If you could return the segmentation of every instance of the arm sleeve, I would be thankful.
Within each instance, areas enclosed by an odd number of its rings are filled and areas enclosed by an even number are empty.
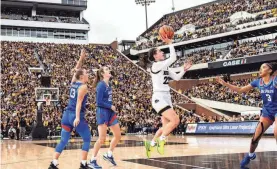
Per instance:
[[[185,73],[184,69],[185,68],[181,69],[183,67],[180,67],[180,71],[181,72],[177,73],[169,69],[169,75],[173,80],[177,80],[177,81],[181,79],[184,75]]]
[[[163,70],[163,69],[168,67],[173,64],[176,60],[177,59],[175,50],[173,45],[171,45],[169,46],[170,52],[170,57],[162,61],[157,62],[153,63],[151,70],[151,71],[155,73],[160,71]]]
[[[109,102],[104,101],[104,97],[105,87],[102,83],[100,84],[98,84],[96,94],[96,103],[98,106],[106,108],[111,109],[111,105],[112,106]]]
[[[260,79],[256,79],[254,80],[249,84],[253,87],[255,87],[253,88],[259,87],[259,83]]]

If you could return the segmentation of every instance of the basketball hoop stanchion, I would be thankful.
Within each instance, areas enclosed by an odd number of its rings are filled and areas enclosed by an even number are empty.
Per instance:
[[[32,138],[33,140],[38,139],[47,139],[47,130],[43,125],[42,119],[43,109],[43,103],[45,102],[41,101],[36,101],[37,107],[37,111],[36,116],[37,114],[36,120],[37,122],[32,131]],[[50,102],[49,98],[47,101],[48,102]]]

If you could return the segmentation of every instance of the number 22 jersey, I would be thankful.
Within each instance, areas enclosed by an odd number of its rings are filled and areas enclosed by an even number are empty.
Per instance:
[[[151,68],[151,73],[153,89],[153,92],[168,92],[170,91],[169,82],[171,79],[172,78],[174,80],[180,80],[183,76],[185,74],[184,67],[180,67],[176,69],[179,73],[177,73],[169,68],[176,60],[177,59],[175,50],[173,45],[169,45],[170,55],[170,57],[158,62],[154,61]]]

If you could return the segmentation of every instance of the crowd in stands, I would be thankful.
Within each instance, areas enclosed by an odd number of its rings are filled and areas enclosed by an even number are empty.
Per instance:
[[[256,89],[247,93],[240,94],[233,91],[215,82],[212,82],[208,83],[202,83],[192,87],[193,88],[183,92],[183,93],[190,97],[196,97],[198,98],[211,100],[237,104],[249,106],[262,107],[262,102],[260,94]],[[231,84],[238,86],[244,86],[249,84],[253,79],[246,79],[242,80],[230,81]]]
[[[61,11],[57,11],[41,10],[37,10],[37,12],[35,16],[32,16],[31,13],[31,9],[23,9],[8,7],[1,7],[1,19],[23,20],[29,21],[33,21],[52,22],[71,23],[80,24],[84,24],[84,23],[81,19],[80,21],[80,17],[77,12]]]
[[[34,88],[40,86],[39,76],[28,71],[28,67],[36,67],[43,66],[48,74],[52,76],[51,81],[51,87],[59,87],[59,102],[48,106],[44,106],[43,122],[51,135],[58,133],[60,126],[60,121],[62,113],[66,106],[68,101],[68,91],[72,76],[71,71],[75,65],[83,45],[62,44],[40,43],[3,42],[1,43],[3,52],[2,55],[1,69],[3,76],[2,86],[1,97],[4,101],[4,106],[2,106],[2,120],[7,127],[12,118],[23,114],[24,117],[35,117],[36,111],[35,92]],[[89,70],[97,69],[101,66],[108,64],[115,73],[113,80],[113,100],[119,110],[117,115],[123,125],[129,117],[135,117],[137,121],[144,122],[144,119],[153,119],[156,115],[151,106],[149,101],[151,98],[151,85],[150,76],[144,72],[138,67],[116,52],[110,46],[104,45],[87,45],[90,51],[84,67]],[[88,120],[94,130],[96,129],[95,114],[95,105],[94,88],[89,88],[90,92],[87,108],[87,112]],[[179,94],[175,94],[174,97],[182,102],[188,102],[187,98]],[[42,61],[40,65],[35,56],[34,52],[36,52]],[[90,87],[95,74],[91,73],[89,85]]]
[[[277,37],[274,38],[276,39],[271,39],[252,41],[247,41],[243,42],[240,44],[238,43],[228,47],[229,48],[231,48],[231,50],[229,54],[228,55],[227,54],[225,59],[237,58],[247,56],[251,56],[269,52],[276,51],[277,49]]]
[[[175,32],[182,28],[183,26],[191,24],[191,25],[195,26],[195,31],[190,30],[186,31],[182,34],[176,34],[174,40],[176,42],[204,37],[212,35],[236,30],[243,29],[259,25],[277,22],[277,18],[273,19],[277,16],[277,2],[273,0],[262,0],[264,1],[256,0],[249,1],[241,0],[237,0],[233,1],[229,0],[228,1],[214,2],[211,4],[204,5],[197,7],[166,15],[156,24],[139,37],[138,40],[147,39],[147,41],[140,42],[133,48],[139,50],[160,46],[163,44],[159,38],[158,31],[160,27],[164,25],[168,25],[172,26]],[[230,16],[235,13],[241,11],[245,11],[252,14],[255,14],[255,17],[244,18],[239,20],[235,23],[230,21]],[[246,26],[238,27],[240,25],[245,23],[251,23]],[[267,21],[261,21],[268,18],[272,18],[271,20]],[[258,21],[260,22],[253,22]]]
[[[35,120],[36,107],[35,100],[34,88],[39,86],[39,84],[36,76],[28,73],[28,67],[35,67],[39,66],[38,61],[34,58],[34,54],[32,49],[33,45],[32,43],[12,42],[1,42],[1,131],[6,131],[8,132],[10,128],[14,128],[14,130],[18,130],[19,120],[22,116],[26,119],[27,125],[26,123],[27,133],[28,133],[34,124]]]
[[[221,60],[237,58],[246,56],[249,57],[251,56],[269,52],[276,51],[277,51],[277,37],[274,39],[269,39],[263,40],[259,39],[255,41],[251,40],[240,43],[236,40],[232,45],[228,45],[225,49],[213,49],[215,48],[208,49],[204,49],[196,50],[187,54],[185,54],[185,57],[180,58],[177,62],[172,65],[174,67],[181,66],[184,62],[186,59],[190,60],[195,64],[205,63],[217,61]],[[225,52],[226,55],[223,55],[222,52]]]
[[[16,134],[21,133],[21,124],[20,119],[24,119],[26,123],[25,127],[27,135],[31,133],[32,128],[36,123],[36,115],[37,109],[35,93],[35,87],[39,87],[41,74],[29,73],[28,67],[44,67],[47,73],[52,76],[51,81],[51,87],[55,87],[59,88],[59,102],[51,103],[50,106],[43,106],[43,124],[47,129],[50,136],[59,135],[61,127],[60,122],[64,110],[68,102],[69,88],[72,76],[71,71],[75,65],[81,50],[84,46],[80,45],[66,44],[11,42],[2,41],[1,74],[2,78],[1,89],[1,98],[2,102],[1,111],[1,131],[7,134],[14,129]],[[104,65],[109,65],[115,73],[112,81],[113,91],[113,100],[118,110],[117,114],[123,133],[130,132],[153,132],[161,125],[160,120],[152,108],[150,102],[152,91],[150,76],[137,66],[107,45],[98,45],[90,44],[85,46],[89,49],[89,55],[85,61],[84,67],[91,72],[90,80],[88,84],[89,88],[89,95],[87,109],[87,120],[91,128],[92,134],[97,134],[97,130],[95,118],[95,90],[92,86],[94,75],[93,70],[99,68]],[[190,102],[188,98],[182,95],[172,91],[172,95],[174,106],[178,103],[186,103]],[[195,114],[188,114],[183,109],[175,108],[180,115],[181,121],[191,122],[189,119],[194,119]],[[38,54],[41,62],[34,56]],[[23,137],[16,136],[17,140]]]

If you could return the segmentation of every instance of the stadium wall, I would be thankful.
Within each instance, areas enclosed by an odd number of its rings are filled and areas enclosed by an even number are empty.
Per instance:
[[[193,103],[186,103],[184,104],[177,104],[180,106],[184,108],[184,109],[191,110],[195,111],[196,114],[200,116],[204,113],[205,115],[210,116],[219,116],[219,114],[214,113],[214,112],[207,109],[197,104]]]
[[[88,40],[81,40],[65,39],[60,39],[44,38],[38,38],[26,37],[22,37],[6,36],[1,36],[1,41],[8,41],[25,42],[32,42],[37,43],[35,42],[42,43],[49,43],[66,44],[88,44]]]
[[[206,78],[198,80],[199,79],[184,79],[177,81],[171,81],[170,84],[171,87],[178,91],[179,90],[184,91],[190,89],[192,89],[192,87],[197,85],[200,84],[212,82],[214,81],[214,77],[210,77],[212,78]],[[256,72],[252,73],[242,74],[231,75],[230,78],[232,80],[240,80],[252,78],[258,78],[258,73]]]
[[[256,128],[258,123],[258,121],[248,121],[244,122],[225,122],[207,123],[187,124],[186,133],[189,134],[208,134],[206,135],[212,134],[225,135],[223,134],[230,135],[250,135],[254,134]],[[274,128],[274,124],[272,125],[271,125],[265,133],[266,134],[273,135]]]
[[[118,41],[114,41],[110,44],[112,48],[112,49],[116,51],[118,48]]]
[[[88,31],[90,30],[90,26],[87,24],[75,24],[67,23],[49,22],[33,21],[15,20],[5,19],[1,19],[1,25],[4,26],[24,27],[39,28],[43,28],[60,29],[77,30],[83,30]]]
[[[215,109],[228,111],[240,113],[243,112],[248,112],[253,114],[254,113],[256,114],[260,112],[261,108],[257,107],[248,106],[242,105],[231,103],[222,102],[218,101],[209,100],[205,99],[195,98],[192,97],[192,100],[196,102],[198,102],[202,104],[210,107]]]

